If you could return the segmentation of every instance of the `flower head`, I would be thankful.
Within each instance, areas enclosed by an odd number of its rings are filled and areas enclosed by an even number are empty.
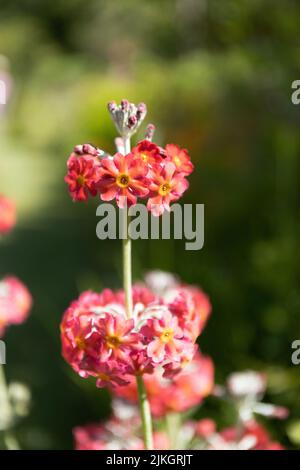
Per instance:
[[[151,211],[154,216],[159,216],[166,210],[170,211],[170,206],[171,202],[178,200],[186,190],[189,185],[183,174],[177,173],[175,165],[171,162],[167,162],[162,165],[158,165],[153,169],[149,171],[150,187],[149,185],[150,195],[147,205],[148,210]]]
[[[147,179],[148,167],[140,160],[134,158],[132,154],[128,154],[125,156],[117,152],[113,159],[105,158],[101,161],[101,175],[97,185],[100,193],[100,198],[104,201],[110,201],[115,199],[119,207],[124,207],[126,199],[128,206],[135,204],[137,200],[137,197],[146,197],[149,191],[148,187],[149,183]]]
[[[146,164],[150,165],[151,167],[156,165],[162,162],[163,158],[162,158],[160,149],[157,145],[153,143],[148,140],[144,140],[140,142],[139,142],[136,147],[133,148],[131,152],[136,158],[140,159]]]
[[[120,290],[116,292],[106,289],[100,293],[89,291],[82,293],[77,300],[73,301],[64,314],[61,326],[62,353],[64,358],[81,377],[86,378],[91,376],[96,378],[98,386],[108,386],[125,385],[131,377],[138,375],[151,375],[155,369],[159,367],[166,378],[171,379],[180,374],[193,357],[196,349],[194,342],[196,338],[191,335],[188,326],[188,322],[180,324],[181,318],[169,310],[167,302],[155,295],[146,287],[142,284],[135,284],[132,289],[133,315],[129,320],[126,315],[124,290]]]
[[[80,201],[84,201],[88,199],[89,195],[94,196],[97,194],[96,184],[100,176],[100,172],[98,156],[98,150],[88,144],[81,146],[76,146],[73,153],[70,156],[67,163],[68,172],[65,178],[65,182],[68,184],[69,192],[73,200]]]

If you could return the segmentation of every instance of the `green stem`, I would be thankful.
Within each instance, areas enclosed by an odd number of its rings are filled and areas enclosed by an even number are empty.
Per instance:
[[[130,318],[133,316],[132,289],[132,275],[131,252],[131,240],[128,235],[128,228],[129,218],[126,213],[127,237],[123,241],[123,280],[125,296],[125,304],[127,317]]]
[[[125,304],[127,317],[132,319],[133,313],[132,286],[132,273],[131,250],[131,240],[128,233],[129,218],[127,214],[127,206],[126,209],[126,237],[123,241],[123,281],[125,296]],[[144,440],[145,449],[149,450],[153,449],[152,423],[150,407],[147,397],[143,379],[140,375],[136,377],[140,410]],[[130,139],[124,137],[124,153],[127,154],[130,152]]]
[[[136,377],[138,393],[140,410],[142,421],[142,425],[144,440],[145,449],[148,450],[154,449],[153,448],[152,421],[151,416],[150,406],[148,401],[143,379],[140,375]]]
[[[166,424],[167,432],[170,442],[170,449],[174,450],[178,449],[178,435],[180,430],[181,424],[181,415],[178,413],[173,413],[171,412],[166,415]]]

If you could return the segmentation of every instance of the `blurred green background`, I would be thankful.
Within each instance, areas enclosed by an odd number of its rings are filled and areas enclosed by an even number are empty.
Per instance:
[[[118,241],[101,242],[95,236],[97,200],[84,204],[72,204],[63,180],[67,156],[76,143],[90,142],[112,152],[115,129],[106,110],[107,101],[125,97],[132,101],[146,101],[149,111],[146,121],[157,125],[156,143],[174,142],[189,149],[196,167],[183,203],[205,203],[205,246],[200,252],[184,251],[184,241],[143,241],[134,243],[134,278],[140,278],[146,270],[156,268],[178,273],[184,281],[201,285],[211,298],[214,312],[198,344],[215,360],[217,381],[222,383],[229,372],[249,368],[268,371],[269,380],[268,397],[272,402],[288,406],[291,413],[289,421],[268,423],[272,434],[290,448],[300,446],[300,368],[291,364],[291,342],[300,337],[299,324],[300,297],[299,288],[299,196],[300,108],[291,103],[291,82],[300,78],[300,4],[295,0],[210,0],[115,0],[0,0],[0,53],[8,57],[13,83],[12,94],[7,111],[0,121],[1,154],[0,163],[0,192],[12,197],[18,204],[18,224],[12,234],[5,238],[0,247],[0,275],[15,273],[30,287],[35,306],[26,324],[11,328],[6,335],[8,356],[6,370],[9,378],[26,382],[32,389],[33,399],[31,413],[17,429],[24,448],[72,448],[71,427],[106,417],[109,412],[109,394],[95,389],[93,381],[80,380],[60,356],[59,322],[70,301],[86,288],[120,287],[121,283],[121,247]],[[220,424],[227,419],[226,412],[209,400],[200,413],[215,413]]]

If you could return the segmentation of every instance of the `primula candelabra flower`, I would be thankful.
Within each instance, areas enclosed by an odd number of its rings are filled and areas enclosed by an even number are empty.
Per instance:
[[[89,144],[77,145],[67,161],[68,172],[65,178],[72,199],[78,201],[85,201],[91,196],[99,195],[102,201],[109,201],[116,200],[117,205],[122,208],[126,204],[130,206],[138,203],[138,198],[147,200],[147,208],[156,216],[160,216],[165,210],[170,211],[170,204],[180,198],[189,186],[186,176],[190,175],[194,168],[187,151],[174,144],[167,144],[165,149],[152,142],[155,127],[151,124],[147,128],[145,138],[129,151],[126,141],[138,128],[146,114],[146,108],[144,104],[135,105],[124,99],[118,107],[115,102],[109,103],[108,107],[121,136],[116,139],[117,154],[111,156]]]
[[[86,201],[90,195],[95,197],[97,193],[96,185],[100,176],[100,158],[103,153],[101,150],[94,147],[89,144],[76,145],[67,162],[68,173],[65,178],[65,181],[68,185],[70,194],[73,200],[80,201]]]
[[[146,115],[147,111],[146,105],[143,102],[137,105],[130,103],[127,99],[123,99],[120,105],[117,105],[115,101],[111,101],[108,105],[108,109],[110,113],[118,131],[123,138],[127,138],[133,135],[137,130],[144,119]]]
[[[183,174],[177,172],[176,167],[172,162],[164,161],[162,165],[154,167],[150,172],[149,178],[151,182],[149,187],[150,191],[150,196],[147,205],[148,210],[151,211],[154,216],[162,215],[165,210],[170,211],[170,203],[178,200],[186,190],[189,185]]]
[[[6,327],[12,324],[19,324],[24,322],[28,315],[32,304],[32,298],[26,286],[19,280],[16,277],[8,276],[0,281],[0,338],[4,333]]]
[[[126,201],[129,207],[137,202],[137,197],[145,197],[149,192],[148,188],[149,184],[147,177],[148,169],[146,165],[143,162],[133,158],[131,154],[125,156],[118,153],[111,160],[107,158],[102,160],[101,169],[101,175],[97,184],[100,194],[100,198],[104,201],[110,201],[115,199],[119,207],[124,208],[124,201]]]
[[[188,175],[192,173],[194,169],[193,165],[186,149],[182,149],[178,146],[173,144],[167,144],[165,150],[166,160],[172,162],[175,166],[177,172],[183,175]]]
[[[11,200],[1,195],[0,196],[0,235],[5,234],[11,231],[11,229],[15,226],[16,222],[16,208],[15,203]]]
[[[163,296],[158,297],[142,284],[135,285],[132,292],[133,306],[133,317],[128,319],[126,314],[124,290],[113,292],[108,289],[99,294],[91,292],[85,292],[66,309],[61,326],[61,335],[63,356],[80,376],[85,378],[89,376],[96,377],[98,387],[106,386],[110,387],[125,386],[130,382],[130,378],[136,375],[151,374],[157,366],[167,378],[176,376],[193,357],[196,349],[195,341],[200,331],[199,325],[203,321],[198,318],[203,316],[204,309],[193,300],[200,293],[195,288],[187,286],[181,287],[179,283],[172,287],[172,295],[167,289]],[[180,303],[183,293],[191,303],[192,317],[187,315],[185,303]],[[176,313],[172,313],[173,305],[177,298]],[[171,303],[166,299],[170,295]],[[192,335],[191,328],[195,328]]]

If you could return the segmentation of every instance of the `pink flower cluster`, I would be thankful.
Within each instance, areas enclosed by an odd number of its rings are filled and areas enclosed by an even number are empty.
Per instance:
[[[216,423],[210,418],[203,418],[199,420],[188,419],[181,424],[182,425],[173,431],[177,437],[177,446],[181,449],[206,450],[281,450],[285,448],[278,442],[273,440],[264,426],[253,419],[243,424],[224,428],[218,431]],[[110,419],[106,422],[89,424],[85,426],[79,426],[73,429],[73,433],[76,450],[143,450],[144,446],[141,434],[141,423],[137,408],[123,401],[114,399],[112,403],[113,413]],[[153,436],[155,450],[168,450],[173,448],[168,431],[164,426],[162,421],[155,427]]]
[[[26,319],[30,310],[32,303],[31,295],[25,285],[18,279],[12,276],[8,276],[0,281],[0,338],[4,334],[6,327],[12,324],[20,324]]]
[[[0,195],[0,235],[5,234],[11,231],[11,229],[15,226],[16,220],[16,207],[14,202],[6,197]]]
[[[169,144],[163,149],[148,140],[143,140],[126,155],[118,153],[111,157],[100,150],[88,144],[76,146],[67,163],[68,172],[65,178],[71,197],[77,201],[87,200],[89,196],[100,195],[101,200],[106,201],[116,200],[117,205],[122,208],[125,201],[129,207],[137,203],[138,198],[147,199],[147,208],[154,216],[159,216],[166,210],[170,210],[170,204],[180,198],[189,186],[186,176],[192,173],[194,168],[187,151],[174,144]]]
[[[124,291],[122,290],[116,292],[106,289],[101,293],[85,292],[69,306],[64,315],[61,325],[62,352],[65,359],[81,377],[95,376],[97,387],[109,386],[115,388],[129,384],[132,376],[144,374],[152,374],[158,367],[166,378],[172,378],[181,372],[183,367],[191,361],[197,349],[195,342],[201,332],[210,313],[210,304],[205,294],[198,288],[178,284],[166,289],[163,295],[158,295],[143,284],[138,284],[133,287],[133,318],[126,318]]]

